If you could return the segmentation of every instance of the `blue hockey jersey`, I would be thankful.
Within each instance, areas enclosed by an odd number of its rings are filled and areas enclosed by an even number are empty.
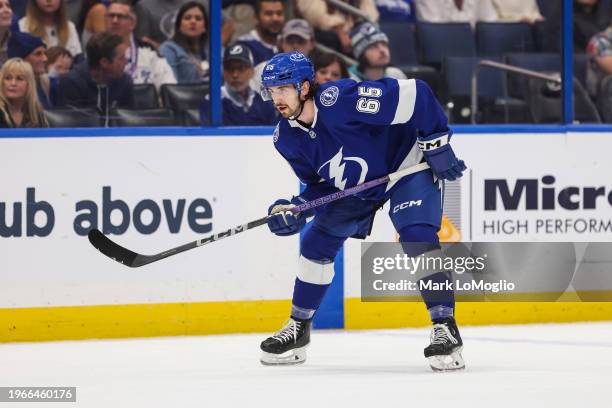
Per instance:
[[[274,133],[274,146],[288,162],[306,188],[301,195],[307,201],[338,189],[345,189],[366,181],[386,175],[399,169],[411,166],[423,160],[422,152],[416,143],[418,135],[426,136],[436,134],[443,135],[451,133],[447,125],[447,118],[428,85],[419,79],[400,80],[385,78],[377,81],[356,82],[349,79],[324,83],[315,95],[315,118],[310,128],[302,126],[298,121],[281,119]],[[377,200],[384,199],[393,186],[385,185],[365,191],[359,195],[362,199]]]

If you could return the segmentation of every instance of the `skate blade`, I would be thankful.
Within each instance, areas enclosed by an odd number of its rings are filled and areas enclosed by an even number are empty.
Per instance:
[[[293,349],[281,354],[276,354],[264,352],[263,351],[260,360],[261,364],[268,366],[287,365],[295,365],[304,363],[306,360],[306,347],[299,348]]]
[[[462,348],[461,346],[460,348],[448,355],[441,355],[428,357],[429,363],[432,370],[439,372],[448,371],[452,371],[456,370],[465,369],[465,364],[461,354]]]

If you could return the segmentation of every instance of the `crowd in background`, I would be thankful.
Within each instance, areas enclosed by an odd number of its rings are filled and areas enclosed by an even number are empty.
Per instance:
[[[134,85],[151,84],[158,93],[164,85],[207,83],[209,78],[209,5],[207,0],[0,0],[0,127],[48,127],[45,112],[60,108],[93,108],[108,119],[117,108],[139,109],[134,93]],[[318,83],[348,78],[358,81],[379,79],[383,77],[406,78],[407,72],[392,65],[389,38],[377,23],[392,22],[411,24],[417,22],[464,22],[474,25],[478,22],[522,22],[543,27],[543,46],[549,52],[560,52],[561,1],[547,1],[546,10],[541,10],[537,0],[343,0],[360,10],[367,19],[353,16],[323,0],[224,0],[222,28],[223,63],[222,112],[224,125],[273,125],[279,120],[272,105],[262,101],[259,92],[259,77],[267,60],[279,52],[300,51],[312,58]],[[600,83],[612,73],[612,9],[605,0],[574,0],[574,51],[589,55],[588,86],[593,98]],[[201,95],[199,118],[202,125],[208,125],[210,107],[208,95]]]

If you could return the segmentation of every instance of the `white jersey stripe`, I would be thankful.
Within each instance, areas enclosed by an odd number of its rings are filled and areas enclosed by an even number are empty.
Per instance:
[[[399,98],[397,107],[392,124],[406,123],[410,120],[414,112],[416,97],[416,81],[412,78],[407,80],[397,80],[399,85]]]

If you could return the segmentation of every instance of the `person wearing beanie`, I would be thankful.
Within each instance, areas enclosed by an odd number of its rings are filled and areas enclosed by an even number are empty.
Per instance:
[[[353,54],[358,61],[358,64],[351,66],[349,70],[351,78],[359,82],[367,80],[376,80],[386,77],[397,79],[406,79],[405,74],[399,69],[390,65],[390,60],[391,56],[388,44],[389,42],[387,35],[370,22],[364,22],[354,27],[350,34],[353,50]]]
[[[20,58],[29,63],[35,76],[38,97],[42,106],[47,109],[55,105],[57,97],[57,90],[58,84],[57,79],[51,78],[47,75],[46,64],[48,60],[46,53],[46,45],[41,38],[24,32],[13,32],[8,42],[7,53],[9,58]]]
[[[279,118],[273,105],[264,102],[260,95],[251,88],[249,83],[254,74],[253,63],[253,54],[247,45],[236,43],[225,48],[223,60],[223,72],[224,84],[221,89],[223,126],[273,126],[278,122]],[[210,124],[210,102],[208,94],[203,101],[200,108],[200,120],[202,127]]]

